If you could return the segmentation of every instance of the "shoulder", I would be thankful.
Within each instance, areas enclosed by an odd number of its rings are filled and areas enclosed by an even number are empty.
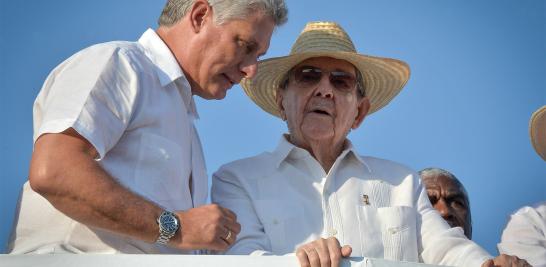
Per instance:
[[[517,217],[534,217],[539,218],[543,220],[543,218],[546,218],[546,200],[545,202],[537,203],[533,205],[529,206],[525,206],[519,209],[514,213],[512,214],[512,218]]]
[[[274,172],[277,167],[274,159],[274,155],[270,152],[264,152],[254,156],[237,160],[228,163],[223,165],[216,171],[214,175],[216,178],[220,178],[224,176],[230,176],[235,177],[242,180],[247,179],[258,179],[272,172]]]
[[[81,50],[78,54],[92,54],[99,53],[109,55],[120,55],[118,56],[131,55],[141,53],[144,51],[142,47],[139,43],[135,42],[125,41],[111,41],[107,42],[95,44]]]
[[[127,41],[112,41],[110,42],[96,44],[83,49],[72,56],[62,64],[68,64],[72,67],[78,67],[76,66],[83,62],[92,62],[93,65],[81,64],[90,68],[97,68],[111,66],[113,67],[121,65],[125,69],[140,70],[145,65],[151,64],[147,57],[144,48],[139,43]]]
[[[384,180],[392,184],[399,184],[405,181],[409,180],[414,181],[418,181],[419,177],[417,173],[411,168],[403,164],[393,161],[374,157],[366,156],[360,156],[361,159],[369,169],[372,176],[378,179]]]

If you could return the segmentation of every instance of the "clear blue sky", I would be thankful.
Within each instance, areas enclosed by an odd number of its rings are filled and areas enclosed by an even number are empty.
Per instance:
[[[546,163],[537,156],[529,142],[528,121],[533,111],[546,104],[546,2],[537,0],[458,1],[452,0],[322,1],[288,0],[289,21],[274,33],[267,57],[285,55],[307,21],[330,20],[340,23],[351,36],[359,51],[366,54],[398,58],[408,62],[412,70],[411,78],[404,90],[385,108],[366,119],[362,127],[349,136],[361,153],[398,161],[418,170],[430,166],[443,167],[457,175],[469,191],[474,222],[474,240],[493,254],[509,214],[520,206],[546,200]],[[0,147],[0,176],[2,183],[0,190],[0,252],[8,238],[19,192],[28,175],[28,164],[32,149],[32,104],[45,78],[53,68],[75,52],[96,43],[114,40],[135,40],[148,28],[154,28],[164,1],[135,0],[23,1],[0,0],[0,114],[2,123]],[[223,101],[196,100],[201,118],[198,124],[210,176],[223,163],[273,149],[286,128],[281,121],[263,112],[248,99],[237,85]]]

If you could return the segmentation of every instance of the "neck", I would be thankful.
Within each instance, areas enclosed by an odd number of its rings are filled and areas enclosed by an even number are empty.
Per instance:
[[[192,50],[192,38],[193,36],[191,31],[184,31],[185,28],[178,25],[173,26],[169,27],[160,26],[156,31],[158,35],[167,46],[175,58],[189,83],[192,90],[192,95],[196,85],[197,85],[190,74],[187,70],[192,63],[191,54],[187,52]],[[183,20],[177,23],[185,23]],[[184,36],[184,38],[180,38],[180,36]],[[178,49],[173,49],[176,47]]]
[[[308,138],[304,138],[304,141],[299,141],[291,135],[290,135],[288,139],[291,143],[299,147],[307,150],[319,163],[327,174],[337,158],[342,152],[345,144],[345,140],[335,141],[333,139],[325,140],[320,140]]]

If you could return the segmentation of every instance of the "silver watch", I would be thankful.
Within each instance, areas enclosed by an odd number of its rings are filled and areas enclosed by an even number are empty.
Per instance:
[[[159,228],[159,236],[156,241],[156,243],[161,244],[167,244],[169,240],[173,237],[180,228],[180,223],[178,217],[174,213],[167,211],[163,211],[159,217],[158,216],[157,221]]]

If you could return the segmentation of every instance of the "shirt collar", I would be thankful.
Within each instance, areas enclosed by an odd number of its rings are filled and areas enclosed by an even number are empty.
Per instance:
[[[277,147],[273,152],[274,158],[274,163],[277,168],[279,168],[280,164],[288,158],[289,156],[297,159],[301,158],[305,156],[311,156],[306,150],[295,146],[287,140],[288,135],[284,134],[286,135],[281,136],[279,143]],[[338,157],[336,161],[347,159],[349,155],[354,158],[371,172],[370,167],[365,162],[358,154],[355,149],[352,143],[349,139],[346,139],[345,148],[342,152]]]
[[[156,68],[155,68],[160,81],[161,85],[164,86],[174,81],[179,78],[184,76],[182,71],[176,59],[167,46],[154,30],[150,29],[147,29],[138,41],[145,49],[146,54],[154,64]]]
[[[183,73],[178,62],[168,47],[153,29],[147,29],[138,41],[144,48],[146,55],[153,63],[161,85],[163,87],[173,82],[180,92],[181,95],[189,114],[193,115],[195,119],[199,118],[191,91],[191,86]]]

